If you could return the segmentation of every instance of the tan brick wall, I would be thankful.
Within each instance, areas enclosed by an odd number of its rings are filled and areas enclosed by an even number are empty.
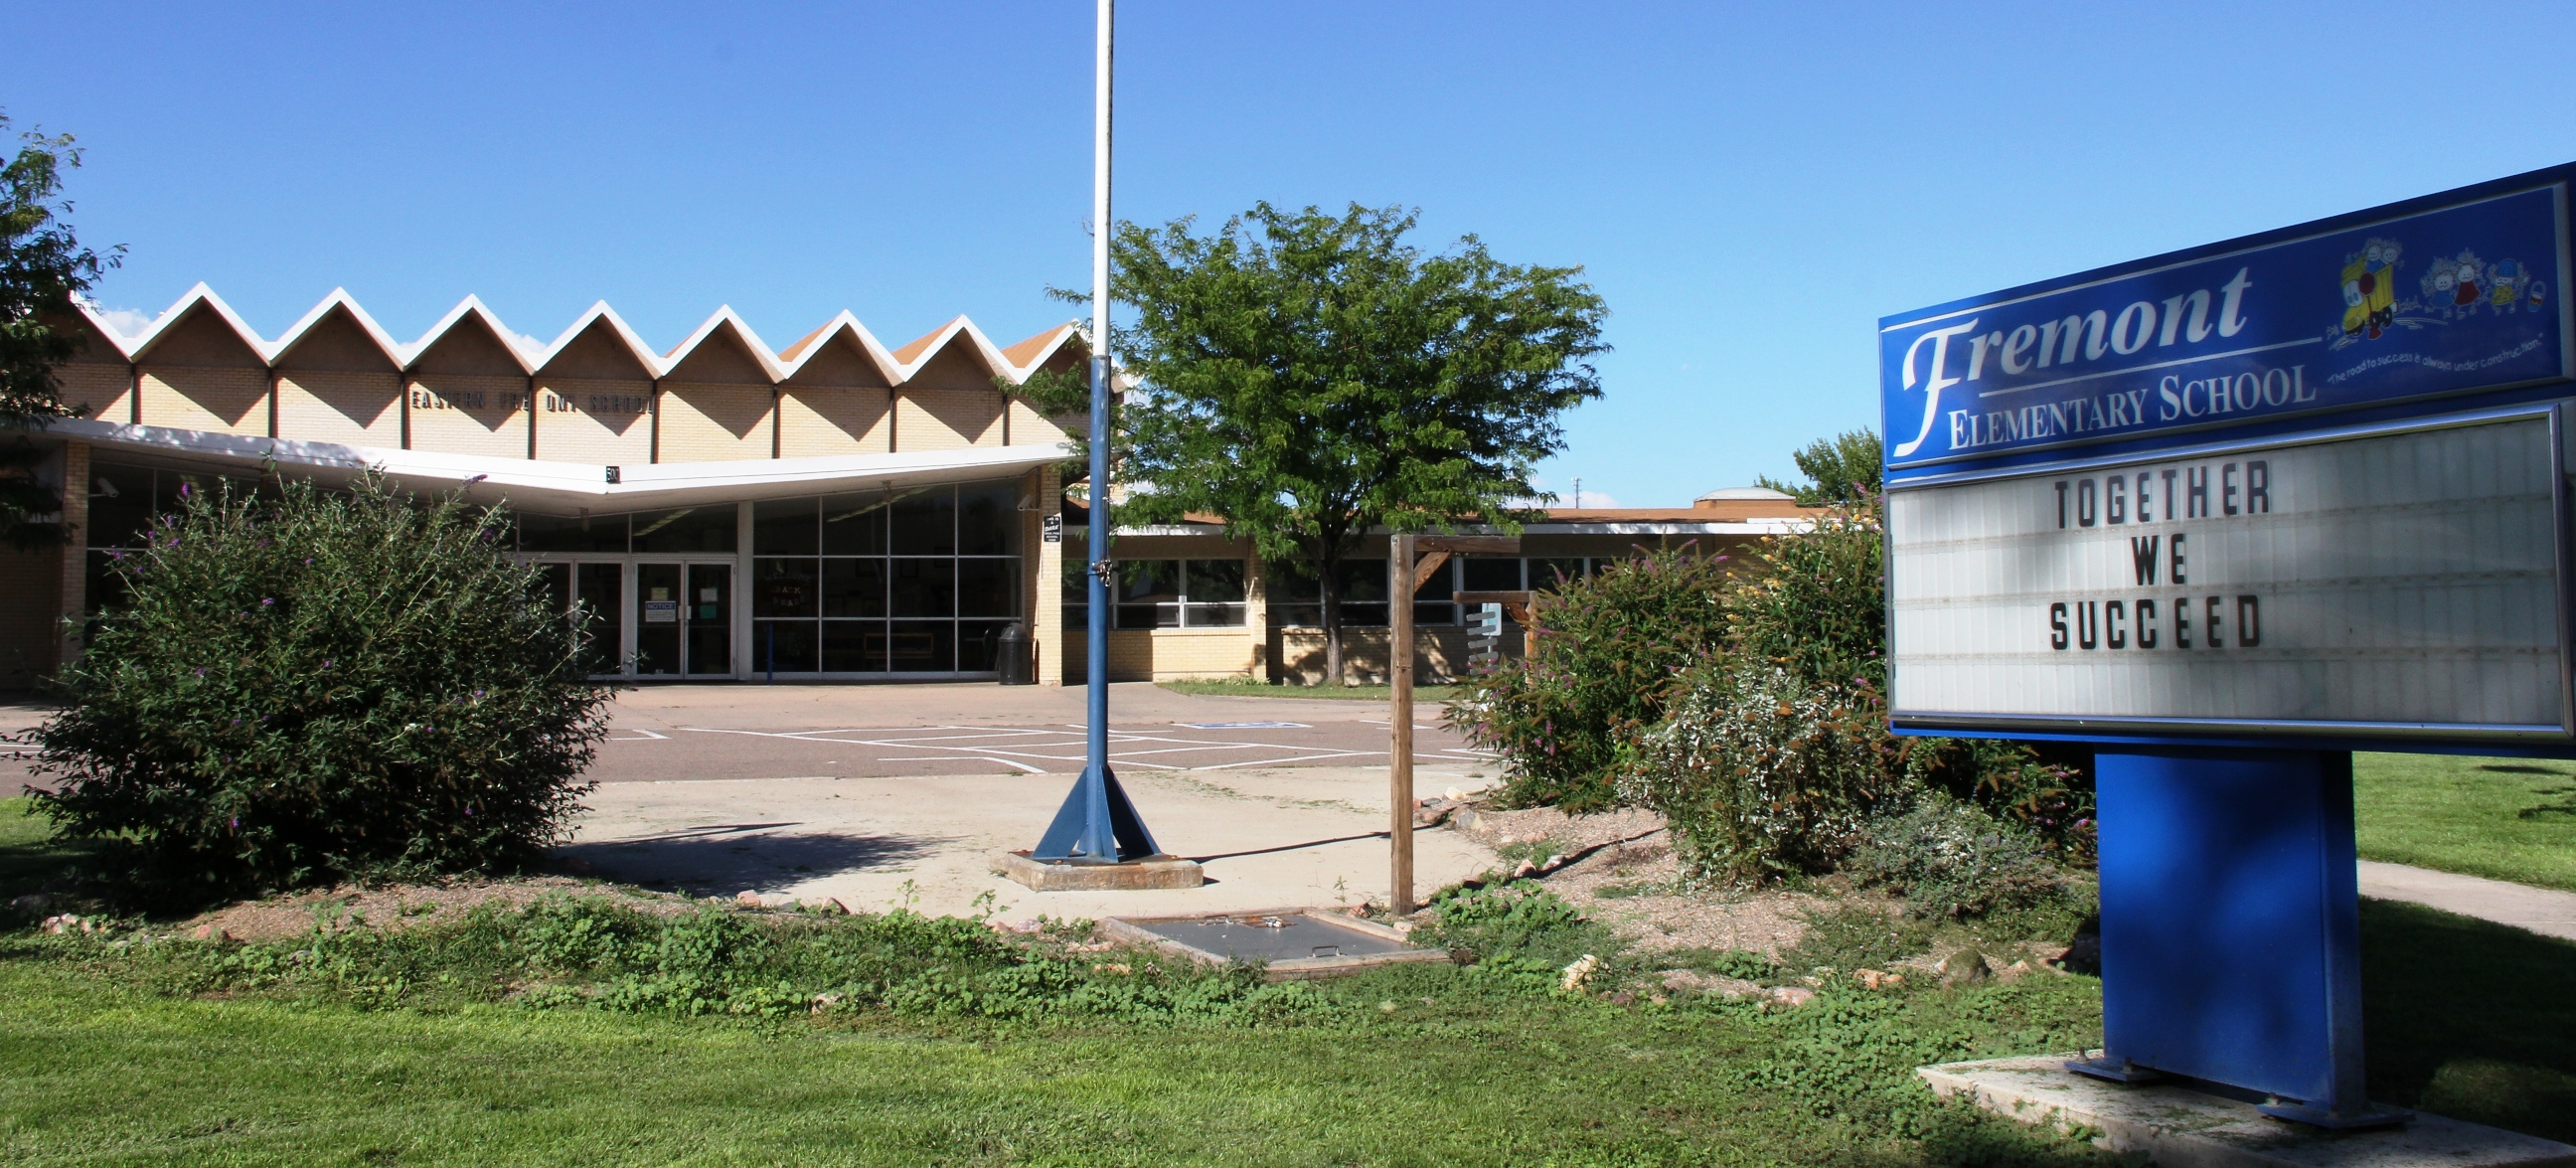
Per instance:
[[[529,415],[524,404],[529,381],[522,377],[432,373],[418,373],[406,385],[410,414],[410,449],[444,453],[523,458],[527,456]]]
[[[57,373],[63,402],[76,410],[86,406],[88,411],[80,416],[115,423],[131,422],[132,406],[132,368],[122,363],[73,362],[59,367]]]
[[[580,379],[539,375],[535,423],[537,459],[548,461],[625,466],[649,464],[652,457],[652,427],[650,409],[653,386],[649,380]]]
[[[278,436],[285,439],[390,447],[400,446],[402,379],[399,374],[334,370],[284,370],[278,376]]]
[[[165,366],[145,365],[142,370],[141,421],[147,425],[221,433],[267,436],[270,374],[261,368]]]
[[[888,391],[879,388],[786,386],[781,397],[781,456],[791,458],[890,453],[891,434]]]
[[[663,382],[659,462],[688,462],[771,458],[772,452],[771,416],[773,396],[770,387],[763,385]]]
[[[939,451],[975,446],[997,446],[1001,444],[1002,395],[996,391],[971,389],[904,389],[897,392],[897,450],[903,452]]]
[[[1038,680],[1041,685],[1063,685],[1068,663],[1060,643],[1065,639],[1062,585],[1066,563],[1059,544],[1045,544],[1033,533],[1022,546],[1028,550],[1022,560],[1035,568],[1026,574],[1032,586],[1031,633],[1036,654]],[[1063,485],[1060,470],[1051,464],[1038,470],[1036,496],[1040,510],[1030,517],[1041,532],[1046,515],[1060,515]]]
[[[1159,681],[1252,676],[1254,644],[1240,628],[1200,629],[1115,630],[1110,634],[1109,675],[1112,681],[1154,680]],[[1087,633],[1068,630],[1062,634],[1061,666],[1064,678],[1079,683],[1086,675]]]
[[[1011,444],[1041,444],[1060,441],[1066,437],[1065,433],[1020,399],[1013,397],[1008,402],[1008,436]]]
[[[1325,636],[1321,629],[1295,628],[1271,632],[1271,652],[1278,664],[1270,670],[1271,676],[1295,684],[1324,684]],[[1446,684],[1467,676],[1468,630],[1455,627],[1416,630],[1415,670],[1421,684]],[[1344,683],[1383,683],[1389,667],[1389,630],[1382,628],[1343,629]],[[1501,647],[1508,658],[1522,655],[1522,630],[1507,622]]]

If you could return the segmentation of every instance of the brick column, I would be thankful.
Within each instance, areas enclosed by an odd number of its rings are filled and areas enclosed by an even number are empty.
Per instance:
[[[62,549],[58,615],[66,621],[59,632],[55,664],[57,668],[77,659],[83,649],[77,623],[85,614],[90,468],[90,444],[80,441],[66,441],[62,455],[61,518],[71,542]]]
[[[1042,686],[1064,686],[1065,636],[1063,606],[1063,543],[1044,543],[1040,535],[1051,515],[1061,522],[1063,487],[1061,468],[1051,464],[1037,472],[1036,527],[1025,545],[1032,569],[1028,574],[1033,592],[1029,608],[1031,641],[1036,657],[1036,678]]]

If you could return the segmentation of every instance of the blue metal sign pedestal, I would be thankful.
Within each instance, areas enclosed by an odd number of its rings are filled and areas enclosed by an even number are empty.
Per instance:
[[[2373,1107],[2365,1097],[2351,760],[2349,752],[2121,748],[2097,753],[2105,1054],[2097,1061],[2069,1063],[2069,1070],[2129,1083],[2175,1074],[2267,1093],[2266,1114],[2337,1129],[2403,1123],[2408,1113]]]

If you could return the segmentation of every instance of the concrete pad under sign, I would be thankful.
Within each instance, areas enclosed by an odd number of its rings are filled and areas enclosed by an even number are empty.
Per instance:
[[[2163,1168],[2490,1168],[2576,1165],[2576,1147],[2420,1112],[2402,1127],[2357,1131],[2328,1131],[2264,1116],[2253,1104],[2166,1084],[2122,1085],[2077,1075],[2063,1069],[2071,1054],[1954,1063],[1919,1068],[1916,1074],[1944,1099],[1966,1094],[1981,1108],[2025,1123],[2097,1129],[2096,1145],[2113,1152],[2142,1153]]]
[[[1034,859],[1027,850],[1000,852],[993,861],[994,872],[1039,892],[1149,890],[1196,888],[1206,883],[1202,867],[1195,861],[1168,855],[1153,856],[1141,860],[1116,863],[1051,862]]]

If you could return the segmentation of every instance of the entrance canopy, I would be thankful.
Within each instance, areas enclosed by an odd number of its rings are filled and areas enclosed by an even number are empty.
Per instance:
[[[477,504],[507,502],[516,509],[543,514],[662,508],[784,498],[871,488],[898,488],[1018,474],[1073,457],[1069,443],[1057,442],[913,452],[611,466],[312,442],[67,418],[49,423],[47,434],[85,441],[101,452],[118,451],[240,476],[272,460],[284,472],[336,485],[374,468],[396,485],[424,494],[460,489]]]

